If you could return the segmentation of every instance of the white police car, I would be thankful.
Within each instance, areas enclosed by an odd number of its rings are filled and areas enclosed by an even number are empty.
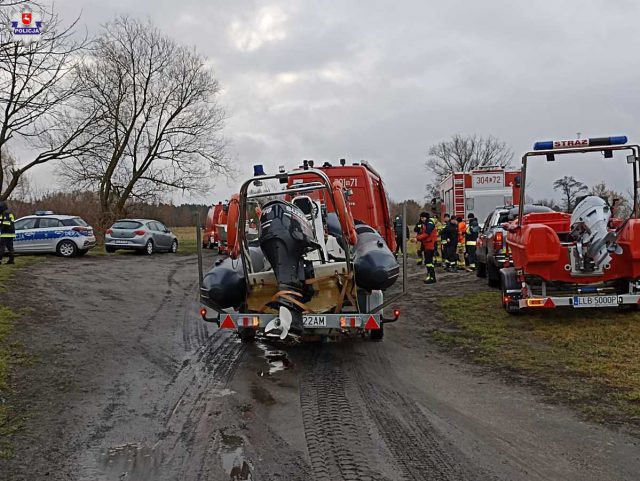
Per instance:
[[[68,257],[85,254],[96,245],[96,239],[92,228],[84,220],[77,216],[65,215],[56,215],[49,211],[39,211],[34,215],[21,218],[15,221],[16,237],[14,243],[15,252],[21,254],[44,253],[56,253],[61,256]]]

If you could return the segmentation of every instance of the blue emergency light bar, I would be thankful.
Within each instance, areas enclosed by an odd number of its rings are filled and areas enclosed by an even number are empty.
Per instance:
[[[626,144],[628,140],[626,136],[614,136],[612,137],[604,137],[584,139],[568,140],[535,142],[533,149],[536,150],[550,150],[568,148],[591,147],[617,145],[621,145]]]

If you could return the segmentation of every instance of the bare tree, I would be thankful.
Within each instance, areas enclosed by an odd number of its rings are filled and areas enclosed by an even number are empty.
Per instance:
[[[565,176],[553,182],[553,186],[554,190],[560,190],[563,197],[563,207],[566,212],[572,212],[575,206],[577,198],[588,190],[588,187],[583,183],[577,180],[572,176]]]
[[[426,167],[435,177],[434,181],[428,187],[438,183],[448,175],[454,172],[464,172],[485,167],[508,167],[512,163],[513,153],[506,143],[492,136],[484,137],[475,135],[467,136],[456,134],[449,140],[440,142],[430,147],[428,151],[428,157],[426,161]]]
[[[7,199],[18,186],[23,175],[30,170],[43,164],[76,155],[83,143],[76,140],[90,119],[75,124],[79,131],[68,128],[74,114],[67,109],[68,102],[77,93],[77,86],[68,81],[68,73],[76,56],[87,43],[83,40],[74,39],[76,22],[64,27],[56,14],[38,7],[38,14],[43,22],[43,32],[38,41],[25,44],[13,41],[10,29],[3,28],[0,32],[0,154],[0,200]],[[9,10],[1,9],[0,22],[7,24],[11,20]],[[7,154],[9,150],[29,153],[16,160]],[[13,159],[11,165],[4,165],[9,159]]]
[[[7,188],[7,185],[12,178],[12,172],[16,170],[16,159],[8,153],[0,151],[0,165],[3,171],[2,174],[3,182],[0,186],[0,192],[4,192]],[[19,179],[13,191],[13,198],[22,201],[26,200],[30,193],[30,187],[29,180],[26,175],[22,175]]]
[[[36,4],[35,3],[28,0],[0,0],[0,8],[7,8],[30,4],[28,5],[32,7]]]
[[[205,59],[190,49],[179,45],[150,24],[122,16],[105,25],[89,56],[75,68],[74,78],[80,86],[78,110],[95,104],[99,109],[99,118],[85,134],[99,140],[94,148],[64,162],[61,174],[83,188],[96,189],[105,223],[125,212],[127,203],[153,200],[173,191],[203,191],[209,187],[212,175],[227,176],[230,169],[221,132],[224,122],[224,112],[217,102],[220,87]]]

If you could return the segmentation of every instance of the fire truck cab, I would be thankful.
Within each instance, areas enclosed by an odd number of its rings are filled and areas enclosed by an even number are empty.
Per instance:
[[[452,173],[443,180],[439,187],[439,194],[441,202],[441,216],[447,213],[453,216],[466,218],[469,213],[473,213],[481,223],[496,207],[504,205],[512,205],[515,199],[519,199],[520,187],[520,171],[509,171],[499,168],[487,168],[466,172],[460,172]]]
[[[297,175],[290,176],[289,187],[313,181],[313,177],[304,173],[305,168],[313,168],[323,171],[332,182],[338,181],[347,192],[349,205],[354,219],[361,221],[378,231],[391,251],[395,251],[396,245],[395,235],[389,212],[387,195],[380,175],[365,161],[347,166],[344,159],[340,159],[340,165],[335,166],[327,162],[320,166],[314,166],[313,161],[304,161]],[[324,200],[330,213],[332,210],[331,203]]]

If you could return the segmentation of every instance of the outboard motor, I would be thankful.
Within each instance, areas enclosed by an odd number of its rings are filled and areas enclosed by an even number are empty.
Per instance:
[[[603,268],[607,268],[611,261],[611,253],[622,254],[622,249],[617,243],[617,233],[609,231],[608,225],[611,214],[611,209],[604,199],[596,196],[586,196],[575,208],[571,217],[571,231],[570,235],[577,243],[572,252],[571,258],[573,271],[577,273],[601,273]]]
[[[283,340],[290,332],[301,335],[303,330],[302,308],[291,300],[302,302],[308,301],[313,293],[313,288],[305,283],[306,279],[314,276],[311,262],[306,262],[303,258],[304,254],[312,250],[321,248],[315,240],[312,226],[298,207],[288,202],[276,200],[266,204],[263,208],[260,220],[261,228],[259,239],[261,249],[271,265],[278,284],[278,290],[289,292],[277,299],[275,303],[279,308],[279,317],[269,323],[265,328],[265,334],[278,335]]]

